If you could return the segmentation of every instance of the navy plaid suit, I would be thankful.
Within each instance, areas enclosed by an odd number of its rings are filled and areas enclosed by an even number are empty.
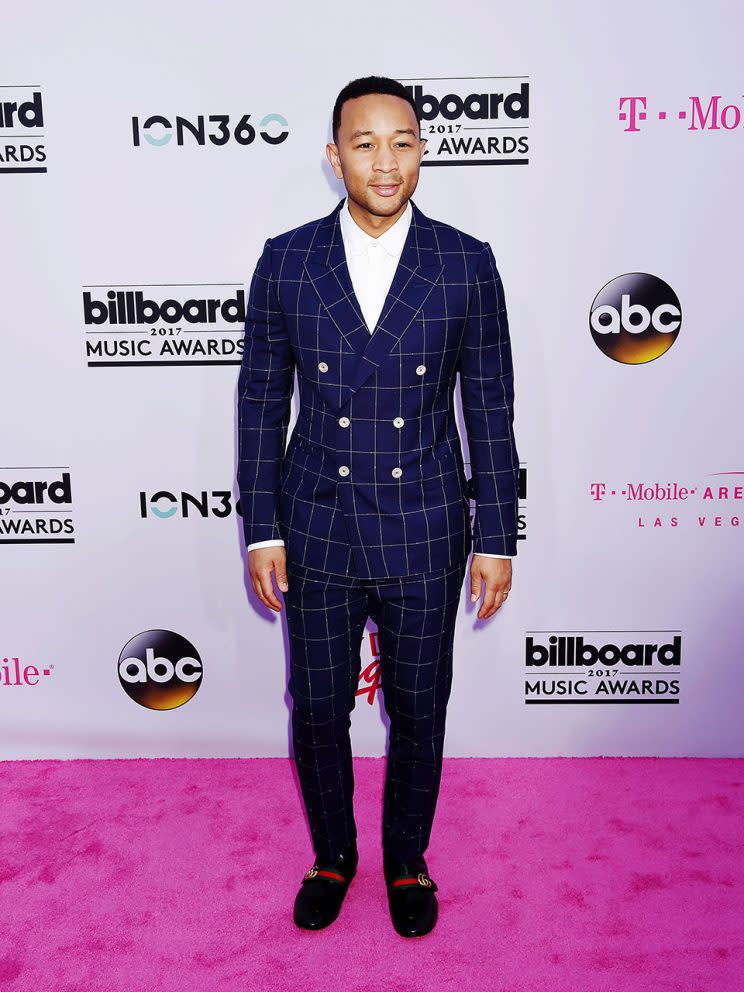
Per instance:
[[[238,484],[246,544],[281,539],[286,545],[289,590],[284,595],[290,641],[290,691],[293,698],[294,751],[317,855],[330,858],[356,837],[352,811],[351,751],[348,731],[359,673],[361,639],[368,614],[378,623],[382,687],[391,726],[382,844],[401,859],[423,853],[428,841],[440,779],[446,705],[450,694],[455,617],[469,551],[516,556],[519,463],[513,432],[513,369],[504,292],[490,245],[423,214],[413,201],[411,226],[377,325],[370,336],[351,284],[339,222],[343,199],[328,215],[267,240],[250,284],[238,393]],[[458,372],[473,477],[467,480],[454,413],[454,384]],[[295,369],[299,385],[299,415],[285,452]],[[469,497],[477,504],[471,531]]]
[[[282,538],[293,561],[326,572],[376,579],[404,576],[449,566],[473,551],[517,555],[518,458],[513,433],[513,368],[506,310],[502,285],[490,245],[424,215],[410,199],[414,217],[378,324],[370,336],[354,294],[339,228],[340,202],[328,216],[267,240],[249,289],[243,357],[238,383],[239,429],[238,481],[246,544]],[[458,371],[473,483],[468,486],[454,412],[454,385]],[[298,373],[300,407],[285,454],[295,367]],[[469,495],[475,499],[476,508],[471,540]]]

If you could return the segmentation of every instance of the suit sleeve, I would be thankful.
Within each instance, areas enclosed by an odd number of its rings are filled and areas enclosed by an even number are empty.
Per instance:
[[[460,389],[472,471],[471,493],[477,506],[473,526],[473,553],[517,556],[517,540],[519,461],[513,430],[514,402],[514,379],[507,313],[503,287],[490,244],[484,241],[472,288],[459,357]]]
[[[238,378],[238,455],[237,478],[246,545],[282,538],[277,525],[279,483],[290,417],[295,366],[284,315],[279,305],[271,259],[271,240],[267,239],[250,284],[245,322],[242,362]]]

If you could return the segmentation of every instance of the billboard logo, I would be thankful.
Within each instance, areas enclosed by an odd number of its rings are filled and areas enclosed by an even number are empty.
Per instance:
[[[680,630],[608,631],[593,630],[589,632],[565,631],[545,632],[527,632],[525,643],[524,702],[532,705],[601,704],[678,704],[680,700],[680,673],[682,657],[682,636]],[[649,639],[649,634],[659,635]]]
[[[0,102],[0,173],[14,174],[47,173],[47,157],[44,136],[44,119],[41,89],[36,85],[2,85],[3,98]]]
[[[82,307],[87,365],[91,367],[132,366],[240,365],[246,307],[245,290],[238,284],[153,284],[146,287],[128,286],[83,286]]]
[[[428,144],[420,166],[528,165],[529,141],[528,137],[530,85],[524,76],[513,77],[469,77],[465,78],[429,77],[399,80],[409,92],[417,109],[422,137]]]
[[[71,476],[67,466],[25,466],[21,467],[0,467],[0,544],[70,544],[75,542],[72,514]],[[61,472],[61,476],[51,476],[52,472]]]

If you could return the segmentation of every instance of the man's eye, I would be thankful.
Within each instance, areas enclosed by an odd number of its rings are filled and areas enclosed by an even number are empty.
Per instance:
[[[403,141],[403,142],[396,143],[400,146],[405,147],[411,147],[410,142]],[[355,147],[362,148],[366,146],[370,146],[372,142],[364,142]]]

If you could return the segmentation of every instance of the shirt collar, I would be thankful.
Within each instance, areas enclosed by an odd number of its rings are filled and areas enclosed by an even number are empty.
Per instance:
[[[345,249],[352,255],[365,254],[370,244],[375,241],[390,255],[396,257],[401,254],[412,219],[412,209],[409,200],[403,213],[394,224],[381,235],[375,238],[368,234],[356,223],[349,210],[347,196],[340,212],[340,220]]]

